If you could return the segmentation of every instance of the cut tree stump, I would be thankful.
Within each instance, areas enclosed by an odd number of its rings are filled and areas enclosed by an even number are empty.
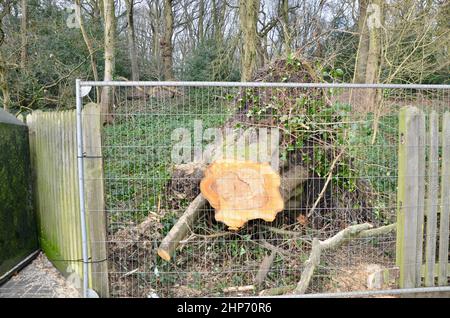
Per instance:
[[[201,192],[190,204],[183,214],[169,232],[163,239],[158,249],[158,255],[166,261],[170,261],[173,254],[174,254],[177,247],[184,238],[190,233],[192,233],[192,229],[195,223],[202,213],[207,201]],[[294,166],[282,172],[281,181],[281,196],[286,203],[293,196],[296,194],[295,189],[301,185],[308,179],[308,169],[299,165],[298,166]]]
[[[221,160],[213,163],[206,169],[204,178],[200,184],[200,189],[202,194],[216,211],[215,215],[215,219],[226,224],[230,230],[237,230],[250,220],[257,219],[262,219],[269,222],[274,220],[278,212],[282,211],[284,207],[284,202],[280,192],[280,186],[281,182],[279,174],[275,172],[268,163],[257,163],[249,161]]]

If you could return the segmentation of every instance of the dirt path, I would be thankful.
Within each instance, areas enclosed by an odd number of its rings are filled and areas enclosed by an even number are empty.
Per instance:
[[[0,298],[71,298],[80,297],[78,290],[60,274],[43,253],[40,253],[34,261],[4,284],[0,288]]]

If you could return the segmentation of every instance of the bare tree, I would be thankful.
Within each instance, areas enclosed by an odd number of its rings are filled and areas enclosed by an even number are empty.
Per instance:
[[[162,57],[163,63],[163,74],[165,80],[170,80],[174,79],[173,66],[173,45],[172,40],[174,24],[173,7],[173,0],[164,0],[164,33],[162,37],[160,42],[161,46]]]
[[[11,102],[8,79],[7,80],[8,61],[5,61],[0,51],[0,89],[2,93],[3,108],[6,110],[9,109]],[[11,7],[14,2],[13,0],[6,0],[1,3],[0,10],[0,47],[3,43],[5,38],[5,34],[2,28],[2,20],[10,13]]]
[[[115,13],[114,0],[103,0],[104,14],[104,56],[105,60],[104,71],[104,80],[109,81],[113,80],[114,71],[115,49],[115,28],[116,24],[115,19]],[[109,122],[111,118],[110,116],[113,102],[112,87],[106,85],[102,90],[102,94],[101,99],[103,118],[103,122]]]
[[[27,62],[27,50],[28,38],[27,34],[28,30],[27,23],[28,25],[28,9],[27,0],[22,0],[21,3],[22,16],[21,17],[21,58],[20,65],[23,71],[24,70],[25,70]]]
[[[280,7],[280,16],[281,18],[283,31],[284,49],[286,56],[291,52],[291,35],[289,29],[290,25],[289,20],[289,1],[287,0],[281,0]]]
[[[149,14],[149,20],[151,32],[150,38],[151,42],[151,50],[150,54],[151,58],[151,63],[155,72],[156,77],[160,79],[163,68],[162,63],[157,63],[162,57],[161,52],[161,48],[160,41],[162,37],[162,9],[160,4],[160,0],[148,0]]]
[[[257,67],[258,39],[257,26],[258,16],[260,4],[260,0],[240,0],[239,6],[240,28],[242,35],[241,71],[241,81],[250,81]]]
[[[198,3],[199,8],[198,25],[198,42],[201,43],[203,42],[204,38],[204,30],[205,12],[205,1],[203,0],[199,0],[199,5]]]
[[[97,67],[97,63],[95,57],[95,52],[92,41],[87,32],[85,26],[82,14],[81,0],[75,0],[75,11],[82,36],[89,53],[90,57],[90,62],[93,75],[95,81],[99,80]],[[96,88],[97,94],[97,102],[101,101],[100,100],[99,92],[98,87]]]
[[[139,81],[139,70],[136,51],[135,33],[134,20],[134,0],[125,0],[126,7],[127,11],[127,33],[128,47],[130,58],[131,63],[132,79],[134,81]]]
[[[358,48],[356,54],[356,60],[355,67],[353,83],[365,83],[365,78],[369,45],[369,39],[367,25],[367,10],[368,0],[360,0],[359,3],[358,29],[359,41]]]

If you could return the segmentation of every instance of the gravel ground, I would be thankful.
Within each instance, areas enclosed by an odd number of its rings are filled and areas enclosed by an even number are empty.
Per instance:
[[[14,276],[8,281],[0,287],[0,298],[71,298],[80,297],[79,291],[57,271],[55,267],[50,262],[43,253],[40,253],[34,261]]]

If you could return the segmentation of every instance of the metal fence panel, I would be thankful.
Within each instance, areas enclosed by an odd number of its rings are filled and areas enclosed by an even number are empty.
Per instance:
[[[289,294],[298,287],[310,256],[313,238],[325,242],[350,226],[369,223],[372,227],[371,232],[352,233],[333,248],[323,248],[305,293],[330,293],[398,288],[398,271],[396,267],[396,238],[393,224],[397,221],[397,182],[399,130],[398,113],[402,106],[410,105],[440,114],[449,109],[449,86],[263,83],[81,82],[80,88],[113,86],[114,106],[101,117],[109,119],[102,129],[103,181],[105,193],[110,294],[115,297],[158,297],[256,295]],[[215,220],[213,209],[207,203],[202,207],[187,236],[180,241],[171,260],[167,262],[157,255],[161,241],[199,193],[199,182],[206,164],[201,160],[194,161],[197,148],[203,149],[211,143],[210,128],[226,129],[237,132],[237,139],[248,127],[259,128],[257,135],[272,127],[280,131],[278,172],[282,175],[292,167],[302,167],[308,174],[307,181],[298,183],[288,194],[284,209],[272,223],[254,219],[237,231],[229,231],[224,224]],[[96,100],[94,89],[82,101]]]

